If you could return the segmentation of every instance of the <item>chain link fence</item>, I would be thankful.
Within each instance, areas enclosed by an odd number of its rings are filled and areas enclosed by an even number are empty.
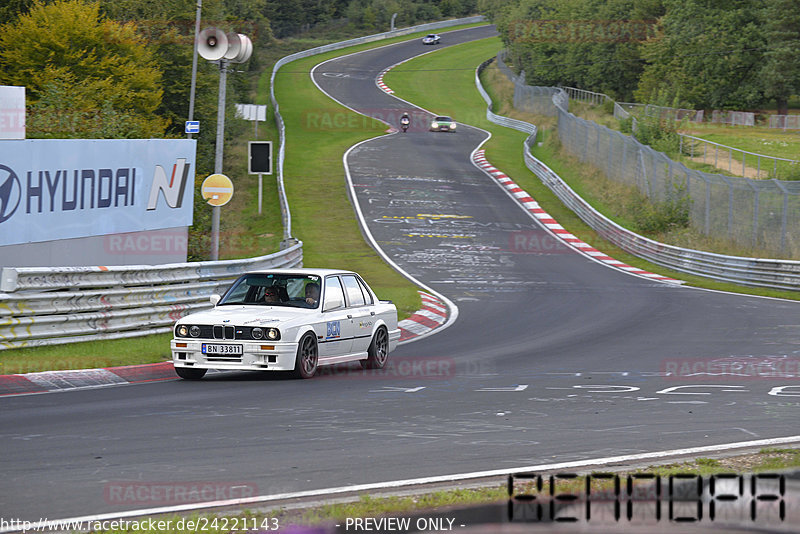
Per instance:
[[[714,174],[691,169],[629,136],[575,116],[568,111],[569,95],[563,88],[526,86],[524,74],[516,75],[505,65],[502,52],[497,59],[498,66],[514,84],[514,107],[520,110],[546,116],[557,116],[559,140],[566,150],[583,161],[601,169],[609,179],[636,187],[655,203],[688,200],[690,226],[710,236],[729,239],[742,247],[757,248],[770,254],[800,258],[800,181],[758,180]]]
[[[741,126],[755,126],[755,114],[751,112],[731,111],[713,110],[712,115],[711,122],[714,123]]]
[[[770,115],[768,128],[779,128],[784,130],[791,129],[800,129],[800,115]]]

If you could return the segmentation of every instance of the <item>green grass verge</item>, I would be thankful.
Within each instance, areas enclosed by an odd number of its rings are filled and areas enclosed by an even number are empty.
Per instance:
[[[491,38],[450,47],[407,62],[388,72],[383,81],[400,97],[436,113],[451,114],[456,120],[486,129],[492,133],[492,137],[485,145],[487,159],[510,177],[537,200],[541,206],[573,234],[616,259],[645,270],[685,281],[687,285],[730,292],[800,300],[800,296],[797,292],[748,287],[685,274],[658,266],[625,252],[602,238],[569,209],[524,165],[523,144],[527,134],[490,123],[485,117],[485,103],[475,87],[474,80],[474,68],[483,61],[495,55],[503,45],[499,38]],[[538,146],[531,152],[550,167],[571,186],[577,182],[582,169],[580,165],[561,159],[549,146]],[[487,89],[496,103],[498,88],[486,83]],[[431,87],[446,87],[447,91],[432,91]],[[454,69],[453,64],[466,67]]]
[[[102,340],[87,342],[6,350],[0,351],[0,375],[47,371],[98,368],[161,362],[171,359],[170,344],[171,334],[161,334],[120,340]]]
[[[508,487],[504,484],[472,488],[450,489],[399,496],[375,497],[363,495],[351,500],[343,500],[329,504],[306,507],[278,507],[262,511],[246,510],[231,514],[194,514],[187,516],[162,516],[153,520],[170,521],[175,526],[180,520],[199,522],[208,527],[204,532],[231,532],[238,519],[238,525],[255,525],[262,530],[278,527],[285,529],[293,525],[312,526],[342,523],[348,518],[402,517],[412,515],[442,513],[449,509],[465,508],[478,505],[505,504],[508,498]],[[663,478],[672,475],[697,475],[707,481],[711,475],[736,473],[740,474],[773,473],[800,468],[800,449],[784,448],[769,448],[752,453],[716,458],[702,457],[682,462],[657,465],[641,469],[612,470],[623,480],[627,475],[640,474],[659,475]],[[131,532],[159,534],[185,532],[186,529],[147,528],[147,519],[132,519],[138,522],[135,527],[111,530],[96,529],[97,532],[114,533]],[[559,481],[558,492],[580,494],[585,489],[585,475],[600,472],[607,473],[611,470],[582,471],[581,476],[569,482]],[[593,479],[592,490],[599,490],[605,487],[598,479]],[[550,487],[546,481],[542,490],[546,494]]]
[[[326,59],[420,37],[426,32],[414,34],[352,47],[290,63],[278,72],[276,93],[287,128],[287,148],[285,164],[285,184],[293,219],[293,235],[304,242],[304,266],[351,269],[363,275],[381,299],[394,300],[402,319],[418,309],[421,303],[416,287],[386,264],[364,240],[346,191],[342,155],[352,144],[384,133],[385,125],[365,118],[335,103],[318,90],[309,77],[310,68]],[[247,140],[274,140],[274,155],[277,156],[278,135],[272,115],[268,113],[268,121],[258,124],[258,136],[250,122],[226,148],[225,171],[235,182],[236,194],[221,213],[220,259],[251,257],[276,251],[283,235],[275,176],[263,176],[263,211],[258,215],[258,176],[247,175]],[[72,344],[0,350],[0,375],[43,371],[92,368],[153,363],[170,359],[169,334],[117,340],[90,341]],[[294,52],[328,43],[323,40],[295,39],[280,44],[265,52],[263,73],[256,79],[254,101],[261,104],[268,103],[272,67],[279,58]],[[482,24],[469,24],[447,28],[444,32],[478,26]]]

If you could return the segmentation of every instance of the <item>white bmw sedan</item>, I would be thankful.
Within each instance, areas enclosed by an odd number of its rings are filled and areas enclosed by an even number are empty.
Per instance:
[[[276,371],[292,371],[298,378],[311,378],[320,366],[359,360],[364,368],[380,369],[385,366],[390,352],[395,349],[400,336],[396,307],[389,301],[381,301],[358,274],[348,271],[313,269],[278,269],[269,271],[249,272],[239,277],[222,296],[212,294],[213,309],[188,315],[176,322],[171,343],[172,358],[177,375],[185,379],[201,379],[209,369]]]

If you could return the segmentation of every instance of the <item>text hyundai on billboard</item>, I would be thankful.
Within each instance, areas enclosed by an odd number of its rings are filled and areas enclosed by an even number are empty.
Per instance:
[[[34,242],[190,226],[192,218],[196,141],[183,139],[167,140],[17,140],[0,142],[0,246]]]

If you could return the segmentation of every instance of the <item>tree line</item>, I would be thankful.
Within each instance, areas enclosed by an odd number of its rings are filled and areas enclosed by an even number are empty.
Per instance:
[[[750,109],[775,103],[778,113],[786,114],[790,97],[800,93],[800,0],[480,0],[479,6],[497,25],[512,62],[526,73],[526,82],[532,85],[565,85],[606,93],[618,100],[676,104],[680,107],[698,109]]]

